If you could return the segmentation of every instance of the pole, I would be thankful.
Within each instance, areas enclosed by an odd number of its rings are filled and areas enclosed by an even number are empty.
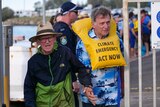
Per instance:
[[[141,5],[140,7],[140,2],[137,2],[138,8],[138,69],[139,73],[138,71],[139,75],[138,74],[139,78],[138,76],[139,80],[139,107],[142,107],[142,62],[141,47],[142,47],[141,44],[142,44],[141,39],[141,24],[140,19],[141,21],[140,9]]]
[[[157,85],[156,87],[156,49],[153,49],[153,107],[157,107],[156,100],[156,96],[157,98],[156,93],[157,95],[156,89]]]
[[[155,3],[157,2],[152,2],[151,7],[151,13],[153,12],[153,14],[151,14],[151,17],[152,17],[151,21],[151,25],[156,25],[154,26],[151,26],[151,32],[152,30],[151,35],[152,45],[153,59],[153,107],[157,107],[157,100],[158,102],[157,97],[157,83],[156,85],[157,80],[156,82],[158,76],[156,76],[157,71],[156,67],[157,65],[156,61],[160,61],[156,58],[156,50],[158,46],[157,44],[157,46],[155,49],[154,42],[155,44],[154,38],[156,38],[157,34],[156,36],[157,30],[155,27],[156,26],[158,26],[156,27],[160,26],[155,24],[157,23],[156,18],[157,15],[156,14],[155,15],[153,11],[157,12],[155,10],[157,10],[158,13],[159,9],[158,11],[155,7],[154,5],[158,5],[158,8],[160,3],[159,2]]]
[[[43,23],[44,25],[46,21],[45,17],[46,15],[45,8],[45,0],[43,0]]]
[[[22,11],[25,11],[25,0],[24,1],[24,10]]]
[[[4,52],[3,54],[4,42],[3,44],[4,40],[3,42],[2,29],[2,15],[1,2],[2,4],[1,0],[0,1],[0,106],[3,107],[4,101],[4,93],[3,95],[4,91],[4,87],[2,86],[4,86],[3,75],[4,67],[3,69],[4,65],[3,67],[4,62],[3,64],[4,58]]]
[[[129,26],[128,21],[128,13],[127,15],[128,11],[128,2],[127,0],[123,0],[123,16],[124,20],[123,18],[124,24],[124,30],[123,28],[124,32],[124,37],[123,35],[124,39],[124,50],[125,48],[124,54],[126,61],[127,65],[124,70],[125,70],[124,73],[124,88],[125,92],[124,101],[125,104],[123,105],[126,107],[130,107],[130,69],[129,54],[129,35],[128,28],[129,30],[128,24]]]
[[[10,91],[9,93],[10,88],[9,75],[9,70],[10,72],[9,65],[10,65],[9,60],[10,62],[9,58],[10,60],[9,55],[9,46],[12,46],[13,40],[13,33],[12,26],[3,25],[3,35],[5,39],[4,39],[5,41],[4,48],[5,46],[4,50],[4,54],[5,52],[4,57],[5,57],[4,64],[4,72],[3,76],[4,80],[4,97],[5,95],[4,100],[5,105],[6,103],[6,107],[10,107],[10,103],[9,105],[10,99]]]

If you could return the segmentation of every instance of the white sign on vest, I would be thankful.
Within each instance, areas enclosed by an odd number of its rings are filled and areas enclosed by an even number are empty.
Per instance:
[[[155,49],[160,49],[160,2],[152,2],[151,5],[151,32],[152,30],[151,36],[152,48]]]

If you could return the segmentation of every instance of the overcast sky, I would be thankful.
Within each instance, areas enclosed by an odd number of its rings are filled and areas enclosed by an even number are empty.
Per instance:
[[[44,0],[2,0],[2,8],[7,7],[8,7],[15,11],[18,10],[34,10],[34,3],[38,1],[44,2],[42,1]],[[84,3],[88,0],[72,0],[72,2],[77,3],[77,2],[79,3],[83,2]]]

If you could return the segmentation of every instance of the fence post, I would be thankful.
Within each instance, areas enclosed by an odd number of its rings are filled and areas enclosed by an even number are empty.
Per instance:
[[[125,92],[124,101],[124,106],[126,107],[130,107],[130,69],[129,54],[129,40],[128,25],[128,0],[123,0],[123,12],[124,28],[126,28],[122,30],[124,30],[124,38],[123,36],[124,40],[124,49],[125,47],[124,55],[126,60],[127,66],[125,67],[124,76],[124,82],[125,86],[124,84],[125,90],[124,88]]]
[[[1,0],[0,1],[0,106],[4,107],[3,106],[4,100],[4,93],[3,95],[4,91],[4,86],[3,79],[3,75],[4,67],[3,69],[4,65],[3,67],[4,55],[3,51],[4,45],[3,41],[4,43],[3,39],[2,30],[2,15],[1,2],[2,4]]]
[[[140,2],[137,2],[138,8],[138,72],[139,70],[138,74],[139,82],[138,81],[139,85],[139,107],[142,107],[142,60],[141,47],[142,47],[141,44],[142,46],[141,37],[141,23],[140,19],[141,21],[140,9],[141,7]]]

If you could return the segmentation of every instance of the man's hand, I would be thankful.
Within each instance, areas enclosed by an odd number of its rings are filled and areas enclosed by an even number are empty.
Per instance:
[[[96,105],[96,101],[97,99],[93,92],[92,88],[90,87],[84,87],[84,92],[86,96],[93,105]]]
[[[76,81],[74,82],[72,82],[73,90],[73,91],[78,93],[80,88],[79,85],[80,84]]]

